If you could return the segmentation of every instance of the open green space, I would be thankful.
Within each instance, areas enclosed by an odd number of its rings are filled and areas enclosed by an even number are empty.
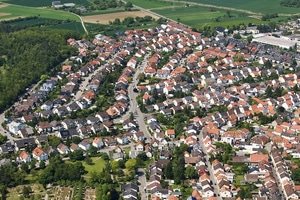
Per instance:
[[[68,19],[73,20],[80,22],[80,20],[77,16],[72,14],[72,13],[56,10],[44,8],[37,8],[22,6],[14,5],[10,5],[5,7],[0,8],[0,13],[7,13],[7,15],[1,16],[0,15],[0,20],[10,19],[19,17],[38,16],[41,18],[55,19],[64,20]]]
[[[245,0],[225,0],[227,1],[219,0],[190,0],[188,1],[204,4],[208,4],[212,5],[228,7],[232,8],[239,9],[247,10],[252,12],[265,14],[270,13],[274,13],[293,14],[300,13],[300,9],[298,8],[286,7],[280,6],[280,4],[281,0],[253,0],[249,1]]]
[[[4,0],[0,2],[3,2],[11,4],[26,6],[33,7],[39,7],[52,6],[52,1],[54,0],[44,0],[40,1],[32,0]],[[77,5],[87,5],[90,3],[86,0],[60,0],[61,3],[75,3]]]
[[[252,18],[243,13],[231,11],[230,12],[231,17],[228,17],[226,10],[218,9],[213,9],[205,7],[197,6],[193,6],[187,7],[183,7],[170,9],[154,10],[158,13],[172,19],[196,28],[201,28],[206,25],[213,27],[217,26],[221,26],[225,27],[234,25],[243,24],[247,25],[249,23],[261,23],[262,21],[258,19]],[[219,18],[219,21],[217,22],[216,18]]]
[[[163,7],[167,7],[174,6],[183,5],[183,4],[179,2],[175,2],[175,1],[173,2],[157,0],[126,0],[127,2],[131,2],[133,4],[137,6],[139,6],[146,9],[150,9]]]
[[[93,163],[94,164],[90,165],[86,164],[86,162],[82,162],[84,167],[85,167],[85,169],[88,173],[84,176],[90,176],[91,174],[91,173],[95,172],[99,173],[100,172],[105,168],[106,163],[105,159],[104,161],[101,157],[93,157],[91,158]]]

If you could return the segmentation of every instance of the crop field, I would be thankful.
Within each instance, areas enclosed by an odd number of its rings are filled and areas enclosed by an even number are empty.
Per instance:
[[[52,1],[54,0],[44,0],[40,1],[32,0],[4,0],[0,2],[3,2],[11,4],[26,6],[33,7],[47,7],[52,5]],[[86,0],[60,0],[62,4],[65,3],[71,3],[71,2],[76,4],[77,5],[87,5],[90,3]]]
[[[221,0],[190,0],[188,1],[204,4],[208,4],[212,5],[228,7],[238,9],[247,10],[252,12],[265,14],[270,13],[294,14],[299,13],[300,13],[300,9],[299,8],[295,8],[285,7],[280,6],[280,1],[282,0],[250,0],[252,1],[246,0],[225,0],[227,1]]]
[[[121,12],[105,14],[94,15],[86,16],[82,17],[84,22],[91,23],[109,24],[109,21],[114,21],[114,19],[118,18],[122,21],[124,18],[128,17],[132,17],[134,18],[138,16],[139,17],[143,17],[147,15],[151,16],[156,19],[158,18],[157,16],[150,14],[144,11],[136,11],[132,12],[133,11],[129,12]]]
[[[128,2],[134,3],[133,4],[146,9],[160,8],[174,6],[178,6],[183,5],[183,3],[177,2],[174,1],[174,2],[158,0],[125,0]]]
[[[172,19],[176,21],[179,21],[183,23],[193,27],[200,28],[206,25],[215,26],[224,26],[226,27],[232,25],[236,25],[242,23],[248,24],[249,22],[256,23],[262,22],[258,19],[252,18],[242,13],[230,11],[232,17],[228,18],[225,10],[219,9],[213,9],[205,7],[195,6],[191,6],[189,7],[184,7],[178,8],[157,10],[153,10],[153,11]],[[219,22],[216,22],[216,18],[219,18]]]
[[[80,22],[69,22],[71,23],[56,24],[58,25],[49,26],[50,28],[57,29],[64,29],[71,30],[81,33],[79,34],[84,34],[85,32]]]
[[[19,17],[38,16],[41,18],[55,19],[64,20],[68,19],[73,20],[80,22],[80,19],[76,16],[70,13],[66,12],[49,9],[43,8],[36,8],[21,6],[13,5],[9,5],[5,7],[0,7],[0,13],[2,16],[0,15],[0,20],[11,19]]]
[[[24,26],[22,25],[31,26],[35,26],[40,24],[44,24],[48,22],[49,20],[50,19],[42,18],[35,18],[33,19],[26,19],[23,21],[18,21],[8,23],[11,25]]]
[[[81,16],[87,16],[94,15],[105,14],[116,13],[120,12],[124,12],[124,8],[114,8],[112,9],[100,10],[96,11],[86,12],[82,13]]]

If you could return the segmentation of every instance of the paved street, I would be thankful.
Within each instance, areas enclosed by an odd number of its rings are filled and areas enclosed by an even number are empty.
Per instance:
[[[199,135],[199,142],[202,149],[205,155],[206,162],[207,168],[208,169],[210,174],[210,178],[213,184],[214,190],[214,194],[220,194],[219,192],[219,188],[217,184],[217,180],[215,176],[214,175],[213,169],[210,163],[208,154],[207,153],[206,149],[203,142],[203,132],[202,129]],[[219,200],[223,199],[220,196],[216,195],[217,199]]]
[[[145,191],[146,186],[146,182],[145,169],[141,168],[138,168],[137,171],[138,178],[138,182],[140,183],[139,187],[139,191],[141,195],[141,199],[144,200],[148,199],[147,198],[147,193]]]
[[[143,69],[147,66],[147,62],[145,61],[149,58],[146,55],[142,63],[139,64],[135,73],[132,79],[132,83],[129,84],[128,89],[128,96],[130,99],[130,106],[128,110],[125,114],[114,120],[115,123],[120,123],[130,117],[130,113],[133,113],[136,119],[140,129],[140,131],[144,132],[145,135],[148,140],[149,138],[150,140],[151,136],[145,124],[144,117],[148,115],[144,114],[143,114],[138,106],[138,104],[136,98],[138,95],[138,93],[136,93],[132,90],[137,86],[138,80],[138,75],[143,72]]]
[[[14,143],[14,140],[16,140],[11,134],[2,127],[2,124],[5,120],[5,114],[3,113],[1,114],[0,115],[0,134],[5,135],[3,136],[7,136],[8,141],[12,144]]]

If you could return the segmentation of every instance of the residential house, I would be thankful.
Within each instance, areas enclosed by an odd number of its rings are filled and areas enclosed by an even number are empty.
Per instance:
[[[139,187],[136,184],[130,183],[122,185],[121,186],[121,190],[123,199],[126,200],[137,200],[138,198]]]
[[[100,148],[104,146],[104,144],[102,138],[98,137],[94,138],[94,139],[92,143],[93,146],[97,148]]]
[[[48,154],[42,149],[38,147],[36,147],[32,152],[33,158],[34,158],[39,161],[43,161],[48,160]]]
[[[167,129],[165,132],[166,137],[168,137],[174,139],[176,135],[175,134],[175,130],[173,129]]]
[[[17,159],[17,161],[22,162],[26,162],[24,163],[31,162],[31,158],[30,154],[23,150],[19,155]]]
[[[15,134],[21,129],[25,128],[25,124],[20,122],[14,121],[10,122],[12,123],[7,124],[8,129],[10,133]]]
[[[81,141],[78,145],[82,150],[87,151],[90,149],[90,142],[87,138],[86,140]]]
[[[144,141],[146,139],[144,133],[141,131],[133,134],[133,139],[136,141]]]
[[[27,138],[35,133],[34,132],[34,131],[32,127],[30,127],[21,129],[18,131],[18,135],[22,138]]]
[[[34,147],[38,146],[37,145],[34,138],[25,138],[27,139],[16,140],[14,144],[15,148],[16,151],[23,150],[25,150],[25,147],[29,146],[34,148]]]
[[[144,146],[142,142],[140,141],[139,141],[135,144],[135,148],[136,150],[142,152],[140,151],[144,151]]]
[[[70,150],[67,146],[62,143],[60,143],[57,147],[58,152],[61,154],[67,154],[71,151]]]
[[[109,120],[110,118],[110,117],[107,112],[100,112],[96,114],[96,118],[97,116],[101,122],[104,122]]]
[[[69,148],[71,152],[73,152],[80,149],[80,148],[77,144],[73,143],[69,146],[71,147]]]

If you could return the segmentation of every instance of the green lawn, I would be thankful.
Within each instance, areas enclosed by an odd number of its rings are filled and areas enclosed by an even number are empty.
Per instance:
[[[84,176],[90,177],[88,176],[90,176],[92,172],[101,172],[104,168],[106,164],[106,161],[104,160],[100,157],[95,157],[91,158],[94,164],[92,165],[88,165],[84,162],[82,162],[84,167],[85,167],[85,170],[89,172]]]
[[[73,20],[80,22],[80,19],[76,16],[68,12],[60,11],[51,9],[43,8],[36,8],[23,6],[13,5],[8,5],[10,6],[0,8],[0,13],[6,13],[9,15],[1,16],[0,15],[0,20],[9,19],[19,17],[38,16],[41,18],[55,19],[64,20],[68,19]]]
[[[281,0],[253,0],[249,1],[245,0],[225,0],[227,1],[221,0],[190,0],[188,1],[195,2],[205,4],[209,4],[213,5],[229,7],[233,8],[246,10],[258,13],[262,13],[266,14],[267,13],[278,13],[291,14],[300,13],[300,9],[298,8],[294,8],[284,7],[280,6],[280,4]]]

